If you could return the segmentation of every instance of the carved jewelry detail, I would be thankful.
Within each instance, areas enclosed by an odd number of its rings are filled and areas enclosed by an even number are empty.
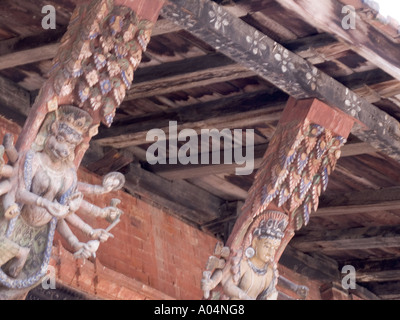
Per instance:
[[[262,268],[259,268],[254,265],[250,260],[247,260],[247,262],[251,269],[257,274],[263,276],[261,275],[265,275],[268,269],[268,265],[266,265]]]
[[[249,259],[253,257],[255,253],[255,252],[254,248],[250,247],[248,247],[245,252],[245,256]]]

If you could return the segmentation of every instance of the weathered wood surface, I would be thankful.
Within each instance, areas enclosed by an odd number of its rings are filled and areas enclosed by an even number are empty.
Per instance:
[[[54,30],[47,31],[36,35],[24,37],[12,38],[8,40],[4,40],[0,42],[0,70],[15,67],[23,64],[27,64],[40,61],[54,58],[59,47],[59,42],[62,36],[66,32],[66,28],[61,27]]]
[[[316,211],[315,216],[327,217],[328,216],[344,215],[363,212],[378,212],[384,210],[396,210],[400,209],[400,187],[391,187],[378,190],[372,190],[372,189],[363,191],[344,194],[340,195],[336,194],[332,199],[326,198],[322,200],[318,210]]]
[[[220,54],[212,54],[208,56],[201,56],[150,67],[142,68],[137,71],[135,75],[135,82],[132,87],[128,92],[125,100],[127,101],[135,99],[166,94],[167,93],[188,89],[204,85],[223,82],[241,78],[251,77],[255,74],[244,67],[237,64],[230,59]]]
[[[175,0],[170,2],[162,9],[162,15],[180,25],[219,51],[241,64],[247,67],[285,92],[297,99],[315,97],[349,114],[359,121],[363,125],[356,125],[352,132],[360,139],[371,144],[380,151],[400,161],[400,130],[398,121],[360,97],[356,94],[306,61],[233,15],[217,4],[207,0]]]
[[[362,14],[357,13],[356,18],[356,24],[354,29],[351,28],[347,30],[342,27],[342,19],[346,16],[342,12],[343,4],[336,0],[277,0],[282,6],[290,11],[295,13],[303,19],[312,23],[312,25],[320,29],[334,34],[348,43],[353,50],[385,71],[390,74],[396,79],[400,80],[400,58],[398,53],[400,49],[400,44],[392,41],[386,36],[380,32],[370,24],[364,21]]]
[[[327,230],[311,231],[305,235],[300,235],[292,239],[291,245],[295,248],[304,252],[326,252],[334,250],[364,250],[378,248],[400,248],[400,226],[384,226],[382,227],[368,227],[333,230]]]
[[[181,219],[185,220],[192,224],[196,222],[199,226],[220,216],[219,210],[223,200],[185,181],[170,181],[144,170],[137,166],[131,165],[130,171],[125,175],[126,179],[125,187],[130,193],[139,195],[149,201],[153,202],[170,209],[172,213],[178,213]]]
[[[240,128],[253,125],[257,123],[266,123],[278,120],[285,103],[287,96],[279,92],[271,95],[270,92],[256,92],[217,100],[174,109],[159,113],[146,115],[141,117],[128,118],[121,123],[116,123],[113,130],[105,130],[100,132],[95,138],[97,143],[101,145],[108,145],[119,148],[146,143],[146,136],[148,131],[155,128],[164,130],[168,134],[169,121],[173,120],[177,121],[178,130],[185,128],[193,129],[199,132],[203,128],[215,128],[219,130],[225,128]]]
[[[340,278],[338,263],[334,260],[326,256],[322,255],[315,254],[314,256],[307,254],[295,249],[289,245],[286,248],[280,259],[280,264],[294,271],[306,276],[311,279],[325,281],[334,281]]]
[[[396,300],[400,299],[400,281],[386,281],[384,282],[376,282],[364,284],[362,285],[366,285],[369,290],[370,290],[383,299],[387,300],[391,299]]]
[[[0,77],[0,114],[16,122],[21,125],[23,124],[26,117],[29,113],[30,109],[30,93],[7,79]]]
[[[174,164],[164,165],[160,164],[150,165],[147,167],[152,171],[165,178],[177,180],[180,179],[188,179],[210,175],[223,173],[228,174],[235,174],[235,169],[241,166],[235,163],[229,164],[212,164],[211,160],[208,164],[201,164],[200,159],[198,164],[191,164],[183,165],[178,163]],[[343,145],[341,157],[348,157],[363,154],[374,153],[376,150],[366,143],[357,143]],[[263,156],[269,144],[260,144],[254,146],[254,160],[253,164],[255,170],[259,168],[262,162]],[[220,150],[220,159],[223,159],[224,154],[224,150]],[[241,154],[246,154],[246,150],[244,147]],[[212,159],[212,152],[207,158]],[[199,154],[199,159],[202,157]]]
[[[358,282],[373,282],[396,281],[400,281],[400,258],[394,258],[392,259],[388,259],[377,261],[348,261],[344,264],[352,265],[356,271],[356,278]]]
[[[50,30],[33,35],[10,38],[6,40],[0,41],[0,70],[6,69],[41,61],[53,59],[55,57],[60,45],[59,41],[66,30],[66,26],[59,26],[54,30]],[[155,25],[152,36],[160,35],[181,30],[181,28],[177,26],[170,21],[161,18]]]

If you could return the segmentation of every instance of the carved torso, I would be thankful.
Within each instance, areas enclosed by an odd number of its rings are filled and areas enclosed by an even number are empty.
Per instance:
[[[61,196],[66,193],[76,179],[76,174],[74,170],[66,166],[62,166],[56,170],[50,166],[48,156],[42,152],[40,153],[36,153],[32,160],[31,172],[32,174],[32,182],[30,191],[37,195],[38,195],[51,201],[55,200],[60,201]],[[50,221],[52,217],[46,209],[35,205],[25,205],[22,209],[21,214],[25,221],[30,225],[35,227],[45,225]]]
[[[255,299],[265,290],[270,286],[273,281],[274,271],[271,265],[268,265],[265,274],[259,274],[253,271],[250,267],[247,261],[242,260],[241,265],[241,269],[242,277],[239,284],[239,288],[245,292],[251,297]]]

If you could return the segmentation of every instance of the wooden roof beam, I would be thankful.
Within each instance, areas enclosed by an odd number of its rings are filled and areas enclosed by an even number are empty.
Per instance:
[[[229,164],[211,164],[201,164],[199,160],[199,164],[190,164],[186,165],[178,164],[161,165],[163,164],[148,165],[148,168],[153,172],[165,178],[174,180],[185,179],[200,177],[207,175],[226,173],[224,174],[234,174],[236,168],[243,166],[235,163]],[[351,156],[370,153],[374,153],[376,150],[366,143],[361,142],[359,143],[355,143],[344,145],[342,148],[342,153],[341,158]],[[263,156],[269,144],[254,145],[254,169],[258,169],[262,162]],[[224,155],[224,150],[221,150],[219,159],[223,159]],[[246,148],[243,148],[242,154],[246,154]],[[209,158],[212,159],[211,152]]]
[[[57,27],[57,29],[44,32],[39,34],[23,37],[18,37],[0,41],[0,70],[6,69],[37,62],[45,60],[49,60],[54,58],[60,45],[59,41],[66,31],[66,27]],[[153,30],[152,36],[154,36],[181,30],[181,28],[170,21],[163,19],[157,21]]]
[[[257,123],[265,123],[278,120],[287,98],[286,94],[279,92],[272,94],[263,90],[262,92],[254,92],[232,97],[224,98],[218,100],[172,109],[168,111],[149,114],[139,117],[130,118],[122,123],[115,123],[112,130],[101,130],[98,135],[94,138],[98,144],[104,146],[108,145],[116,148],[120,148],[147,143],[146,136],[149,130],[156,128],[161,129],[168,133],[169,121],[177,121],[178,130],[185,128],[190,128],[200,132],[201,129],[208,128],[214,128],[220,130],[224,128],[240,128],[253,125]]]
[[[400,80],[400,58],[399,54],[400,48],[400,44],[396,43],[380,32],[370,24],[364,21],[361,14],[356,13],[356,20],[355,29],[349,29],[347,30],[342,27],[342,19],[346,16],[342,12],[344,4],[336,0],[277,0],[284,8],[300,16],[315,27],[329,33],[333,34],[350,45],[351,49],[359,54],[366,59],[390,74],[396,79]],[[350,5],[352,1],[347,1]]]
[[[400,209],[400,187],[391,187],[378,190],[366,190],[339,195],[331,196],[330,198],[326,197],[322,199],[318,210],[314,213],[314,217],[318,216],[323,217],[342,215],[364,212],[377,212],[385,210],[396,210]]]
[[[182,60],[164,63],[159,65],[142,68],[138,69],[135,74],[135,80],[131,88],[127,93],[125,100],[126,101],[160,95],[201,86],[204,86],[236,79],[254,76],[253,72],[238,64],[222,54],[209,54],[209,55],[194,57]]]
[[[398,256],[397,258],[374,261],[364,260],[346,261],[343,265],[351,265],[355,268],[356,272],[356,276],[357,282],[373,282],[396,281],[400,281],[400,259]]]
[[[213,195],[208,192],[185,181],[170,181],[145,170],[131,163],[129,172],[125,175],[126,181],[124,188],[128,190],[131,194],[135,194],[166,208],[171,210],[171,213],[177,215],[182,219],[189,223],[198,227],[205,223],[220,217],[220,208],[223,203],[222,199]]]
[[[30,93],[16,84],[9,80],[3,77],[0,77],[0,114],[12,120],[21,125],[23,124],[30,111]]]
[[[321,230],[311,231],[306,234],[297,236],[292,239],[291,244],[293,247],[304,252],[324,252],[324,253],[343,250],[364,250],[373,249],[396,248],[400,248],[400,226],[384,226],[380,227],[365,227],[345,229],[335,230]]]
[[[171,20],[224,54],[253,71],[258,75],[276,86],[296,99],[316,98],[352,116],[359,121],[354,127],[352,133],[362,140],[368,142],[378,150],[400,162],[400,126],[398,121],[367,101],[363,99],[342,84],[321,71],[305,60],[282,46],[243,21],[230,13],[224,8],[209,0],[171,0],[162,10],[162,16]]]

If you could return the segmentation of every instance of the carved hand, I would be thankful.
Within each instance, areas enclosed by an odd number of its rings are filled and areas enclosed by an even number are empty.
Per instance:
[[[67,203],[70,211],[75,212],[80,208],[82,202],[83,196],[84,195],[80,192],[77,192],[70,196]]]
[[[39,197],[37,201],[37,205],[46,208],[49,213],[55,217],[60,218],[64,218],[69,212],[69,207],[64,205],[62,205],[55,200],[54,202],[50,201],[47,199],[40,197]]]
[[[102,209],[102,214],[101,216],[105,218],[110,222],[116,221],[115,220],[119,217],[120,217],[123,212],[123,211],[118,208],[114,206],[110,206]]]
[[[104,242],[108,240],[109,237],[113,238],[114,236],[110,233],[103,229],[95,229],[93,230],[92,239],[99,240],[100,242]]]
[[[73,254],[76,259],[80,258],[87,259],[92,255],[92,253],[89,249],[89,246],[85,243],[80,242],[74,246],[77,251]]]
[[[113,191],[115,191],[121,189],[125,182],[125,178],[122,173],[116,172],[111,172],[104,177],[103,180],[102,184],[105,192],[107,193]]]
[[[87,259],[92,256],[96,257],[95,256],[95,254],[99,246],[99,241],[95,240],[92,240],[87,243],[79,243],[79,244],[81,248],[77,251],[74,253],[74,257],[77,258],[82,258]]]
[[[205,294],[204,295],[205,298],[208,299],[209,293],[211,290],[215,288],[215,286],[214,282],[211,278],[211,272],[209,271],[204,271],[203,273],[203,277],[201,280],[201,288]]]

